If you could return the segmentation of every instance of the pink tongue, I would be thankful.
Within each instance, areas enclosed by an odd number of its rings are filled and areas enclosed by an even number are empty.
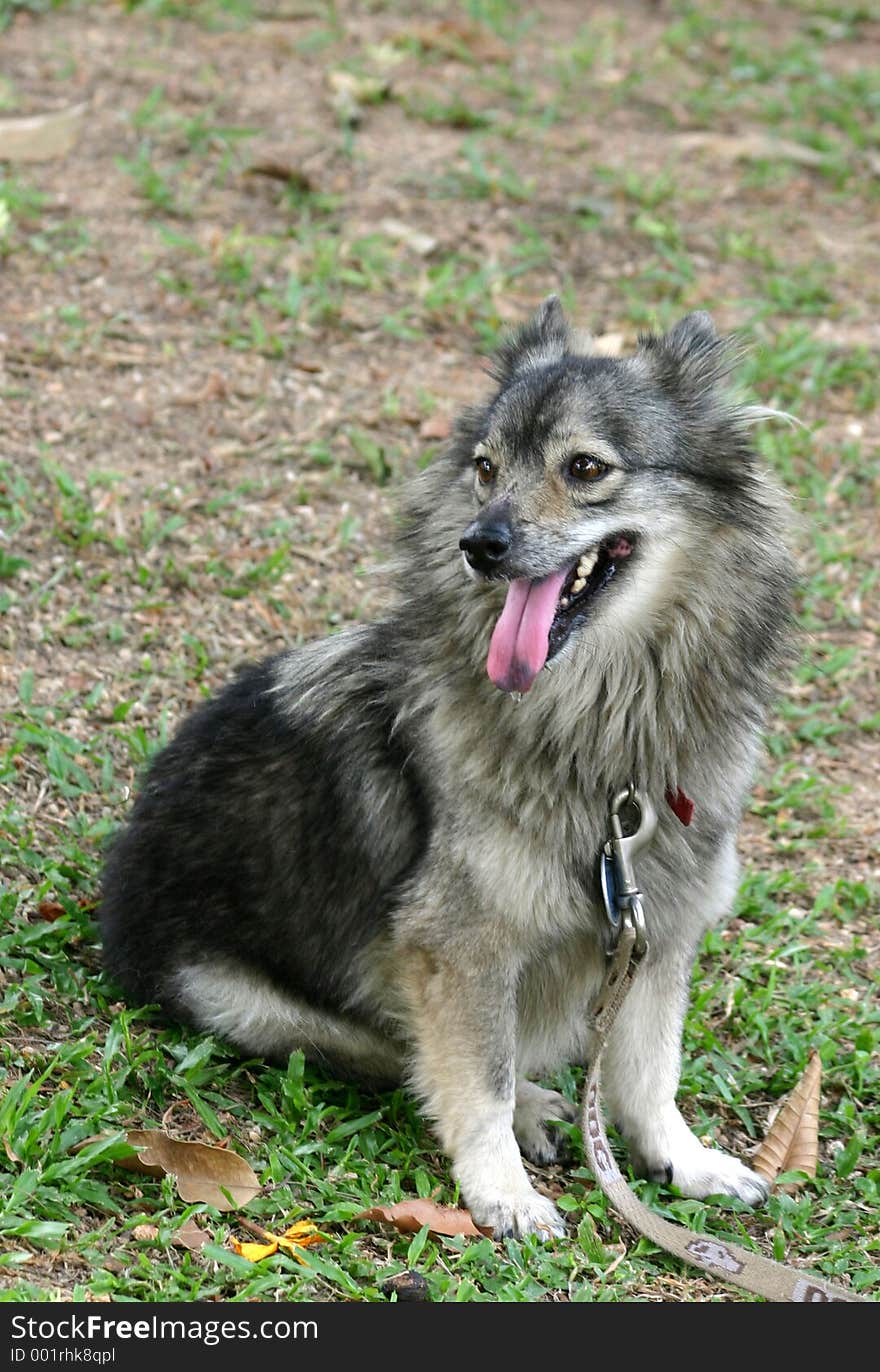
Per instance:
[[[568,569],[539,580],[518,579],[510,583],[504,608],[493,632],[487,663],[488,676],[499,689],[510,692],[527,692],[546,661],[549,648],[548,636],[562,587],[568,577]]]

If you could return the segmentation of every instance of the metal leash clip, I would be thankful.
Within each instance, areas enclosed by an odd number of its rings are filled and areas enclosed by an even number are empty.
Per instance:
[[[631,784],[612,799],[609,813],[611,835],[600,854],[600,879],[604,904],[609,923],[610,953],[617,947],[623,926],[631,923],[635,936],[632,957],[640,961],[647,949],[642,893],[636,882],[632,858],[650,843],[657,827],[657,814],[649,800]],[[631,835],[624,834],[621,813],[626,806],[639,812],[637,827]]]

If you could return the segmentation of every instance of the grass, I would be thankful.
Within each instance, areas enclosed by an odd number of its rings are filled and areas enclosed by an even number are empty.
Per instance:
[[[1,1166],[3,1265],[17,1271],[16,1298],[41,1298],[45,1288],[28,1280],[29,1266],[61,1265],[75,1300],[86,1291],[129,1299],[383,1299],[383,1282],[414,1266],[426,1277],[433,1300],[537,1300],[562,1290],[577,1300],[619,1300],[675,1267],[643,1240],[622,1253],[620,1229],[580,1162],[561,1178],[561,1204],[574,1230],[565,1244],[386,1237],[354,1219],[378,1197],[389,1203],[408,1193],[457,1199],[430,1136],[403,1092],[376,1096],[325,1078],[293,1056],[285,1071],[239,1060],[221,1045],[162,1024],[150,1011],[124,1009],[96,968],[90,898],[97,874],[97,847],[109,828],[107,819],[58,827],[47,854],[47,833],[10,807],[4,815],[4,859],[27,875],[27,890],[3,896],[6,931],[0,939],[6,982],[3,1009],[12,1027],[3,1055],[15,1078],[0,1107],[0,1129],[9,1149]],[[697,1228],[746,1241],[757,1232],[782,1253],[794,1253],[828,1276],[845,1274],[858,1290],[880,1276],[877,1238],[871,1223],[880,1173],[870,1155],[880,1010],[863,1010],[869,995],[864,943],[853,927],[872,899],[865,886],[840,879],[811,898],[802,876],[785,870],[746,879],[732,928],[709,937],[694,984],[683,1086],[689,1116],[699,1135],[760,1137],[769,1105],[796,1081],[814,1047],[822,1055],[824,1076],[823,1140],[830,1160],[819,1179],[793,1197],[777,1194],[757,1221],[735,1201],[704,1204],[675,1200],[655,1186],[638,1183],[639,1192],[662,1213]],[[100,1155],[71,1150],[98,1132],[122,1139],[124,1129],[163,1119],[210,1140],[228,1139],[251,1159],[265,1188],[246,1214],[269,1228],[303,1214],[317,1221],[328,1241],[298,1264],[282,1255],[250,1269],[225,1248],[236,1218],[181,1204],[168,1180],[132,1179]],[[122,780],[117,757],[105,741],[82,748],[46,721],[46,711],[24,701],[15,714],[7,778],[20,766],[40,767],[50,794],[74,811],[81,795],[118,803]],[[209,1262],[172,1247],[175,1229],[195,1212],[212,1235]],[[124,721],[113,732],[135,759],[155,743]],[[157,1238],[140,1239],[132,1231],[145,1222],[159,1229]],[[559,1084],[573,1094],[577,1081],[566,1073]]]
[[[0,1051],[0,1299],[389,1299],[388,1279],[416,1268],[436,1301],[628,1301],[726,1298],[620,1226],[586,1171],[576,1128],[571,1166],[546,1174],[571,1225],[563,1243],[395,1237],[354,1218],[364,1207],[410,1194],[457,1200],[446,1161],[405,1093],[374,1094],[325,1077],[294,1056],[284,1069],[242,1061],[220,1044],[123,1005],[101,971],[94,918],[103,846],[124,815],[145,765],[185,711],[229,676],[235,662],[372,615],[380,601],[370,569],[385,544],[389,494],[432,454],[419,430],[478,392],[471,359],[552,288],[597,332],[664,326],[688,308],[711,307],[751,343],[743,384],[764,403],[795,412],[804,426],[760,430],[761,456],[791,491],[800,519],[802,652],[768,729],[767,755],[747,822],[747,862],[734,920],[706,940],[694,978],[685,1045],[684,1110],[698,1133],[744,1153],[817,1049],[823,1068],[820,1177],[754,1215],[732,1200],[703,1205],[639,1181],[639,1194],[662,1213],[871,1290],[880,1276],[875,888],[866,856],[863,750],[876,747],[876,564],[870,515],[880,479],[876,350],[859,332],[880,305],[853,229],[876,212],[878,109],[871,70],[852,60],[868,8],[822,1],[780,6],[770,42],[750,6],[677,6],[671,16],[646,10],[646,36],[623,15],[572,25],[545,44],[536,15],[504,0],[471,0],[461,15],[517,49],[516,64],[421,45],[393,5],[381,7],[383,44],[393,44],[392,98],[343,130],[325,97],[324,70],[375,74],[375,45],[319,5],[279,57],[302,81],[319,72],[305,109],[323,139],[316,185],[282,185],[242,173],[261,114],[240,112],[234,46],[258,89],[259,32],[245,0],[148,0],[101,20],[137,60],[137,81],[123,86],[103,162],[84,161],[84,185],[107,178],[107,217],[39,166],[1,169],[0,253],[27,310],[12,312],[0,400],[17,421],[22,460],[0,463],[0,632],[9,663],[0,700],[0,996],[4,1025]],[[112,1161],[125,1129],[163,1122],[180,1136],[225,1140],[250,1159],[264,1187],[245,1213],[268,1228],[308,1215],[328,1237],[298,1263],[282,1255],[252,1267],[229,1250],[236,1217],[195,1207],[212,1243],[202,1256],[175,1247],[174,1234],[191,1213],[167,1181],[131,1176]],[[720,166],[676,152],[675,130],[694,125],[769,132],[822,152],[815,168],[769,159]],[[77,49],[76,8],[35,1],[0,11],[30,10],[33,44],[48,44],[60,102]],[[386,214],[438,239],[425,257],[381,228]],[[286,102],[295,82],[278,91],[277,127],[301,131]],[[386,156],[378,128],[407,148],[405,166]],[[217,27],[235,27],[235,44],[198,46]],[[553,1083],[575,1100],[580,1077],[567,1070]],[[100,1132],[110,1141],[77,1153],[76,1145]],[[176,52],[200,53],[180,78]]]

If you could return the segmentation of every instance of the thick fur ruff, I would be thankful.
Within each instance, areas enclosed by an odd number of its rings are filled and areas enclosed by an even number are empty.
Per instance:
[[[476,1219],[500,1232],[561,1232],[560,1215],[529,1185],[519,1153],[547,1161],[556,1147],[546,1118],[572,1118],[570,1105],[527,1079],[590,1054],[588,1007],[603,972],[603,928],[596,867],[611,796],[631,779],[653,799],[661,817],[653,844],[638,860],[651,944],[643,973],[609,1044],[605,1093],[637,1166],[695,1196],[721,1190],[754,1202],[765,1194],[760,1179],[732,1158],[699,1145],[675,1108],[682,1021],[694,952],[705,929],[729,910],[736,887],[735,837],[775,679],[786,654],[792,583],[785,503],[758,466],[749,431],[764,412],[742,405],[726,386],[733,351],[704,315],[691,315],[666,336],[645,338],[631,359],[592,358],[551,298],[497,357],[493,397],[461,417],[447,451],[411,485],[399,536],[394,605],[386,619],[263,661],[194,713],[152,765],[132,815],[108,857],[101,914],[107,967],[127,992],[255,1053],[278,1058],[297,1048],[342,1072],[410,1083],[434,1121]],[[488,679],[486,655],[511,584],[542,585],[589,548],[633,550],[579,612],[520,700]],[[662,799],[670,786],[695,800],[694,822],[686,828]],[[510,546],[488,567],[480,538],[500,524]],[[574,475],[573,454],[590,454],[589,481]],[[478,552],[458,550],[465,529],[476,530]]]

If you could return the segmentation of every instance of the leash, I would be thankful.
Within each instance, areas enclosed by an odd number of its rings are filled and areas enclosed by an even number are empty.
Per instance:
[[[591,1011],[595,1035],[593,1056],[584,1091],[582,1114],[582,1129],[588,1160],[600,1187],[622,1220],[681,1261],[703,1269],[715,1278],[777,1302],[815,1303],[820,1302],[870,1303],[865,1299],[819,1276],[786,1265],[727,1241],[693,1232],[654,1213],[636,1197],[617,1166],[606,1135],[600,1100],[600,1077],[603,1052],[615,1020],[637,976],[647,945],[642,897],[635,880],[631,858],[651,841],[658,820],[651,804],[631,785],[614,798],[609,814],[611,835],[600,856],[600,875],[608,923],[609,954],[606,975]],[[637,832],[627,838],[622,831],[621,812],[627,804],[640,812]]]

